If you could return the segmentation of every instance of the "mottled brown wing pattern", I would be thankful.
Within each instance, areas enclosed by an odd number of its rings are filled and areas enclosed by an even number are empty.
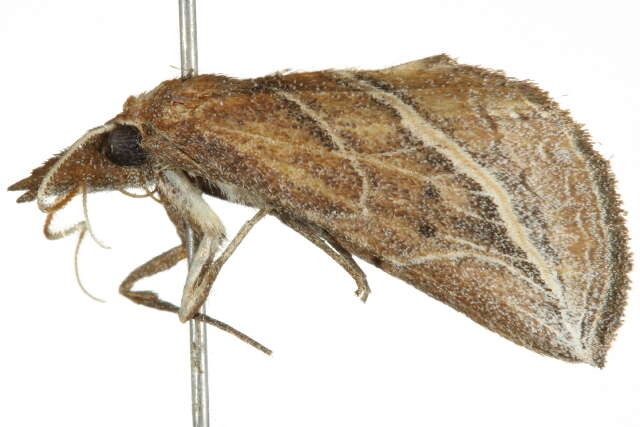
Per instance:
[[[150,93],[129,102],[124,115],[140,117],[153,128],[163,152],[178,151],[185,162],[204,170],[205,175],[239,186],[290,215],[324,228],[346,249],[468,315],[477,322],[526,347],[551,356],[600,366],[620,320],[626,289],[629,264],[625,230],[607,163],[592,149],[587,135],[547,95],[531,84],[508,79],[499,73],[458,64],[443,55],[378,71],[331,71],[268,76],[253,80],[236,80],[218,76],[202,76],[188,82],[168,81]],[[198,135],[199,143],[180,145],[178,141]]]

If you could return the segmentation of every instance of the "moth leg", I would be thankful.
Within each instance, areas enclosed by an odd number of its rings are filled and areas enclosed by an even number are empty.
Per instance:
[[[181,307],[178,313],[180,319],[183,323],[194,316],[205,301],[212,280],[210,272],[215,254],[223,242],[225,234],[224,227],[219,217],[203,199],[201,190],[193,184],[184,172],[178,171],[163,171],[158,182],[158,189],[166,211],[176,228],[184,246],[186,247],[186,231],[189,227],[193,232],[193,242],[195,249],[189,268],[181,302]]]
[[[200,240],[190,264],[188,273],[182,296],[180,308],[178,312],[179,318],[181,322],[185,322],[191,319],[198,311],[205,301],[212,282],[215,276],[210,278],[210,273],[212,265],[212,261],[219,245],[211,236],[205,234]]]
[[[186,258],[186,252],[181,244],[151,259],[131,272],[120,285],[119,289],[119,293],[135,303],[160,310],[172,312],[177,312],[177,307],[169,302],[160,299],[156,293],[151,291],[133,291],[132,289],[135,283],[142,279],[170,269],[180,261]]]
[[[367,282],[366,275],[355,261],[350,253],[345,249],[331,236],[325,231],[316,229],[300,222],[280,217],[282,221],[325,252],[349,273],[356,282],[357,288],[355,295],[359,297],[365,303],[370,293],[370,288]]]
[[[151,291],[133,291],[132,288],[137,281],[169,269],[182,260],[186,258],[186,252],[183,246],[179,245],[155,257],[132,271],[122,283],[119,288],[120,293],[135,303],[159,310],[175,313],[178,313],[179,309],[176,305],[160,299],[156,293]],[[197,313],[194,317],[220,329],[238,338],[248,344],[267,354],[271,354],[271,350],[229,325],[223,322],[202,314]]]
[[[360,267],[353,258],[351,254],[338,243],[333,237],[323,230],[323,237],[325,241],[329,243],[329,245],[338,252],[349,265],[352,270],[345,268],[352,276],[356,282],[357,285],[356,296],[360,297],[363,302],[366,302],[371,291],[366,278],[366,274],[362,271]]]
[[[203,274],[202,278],[198,280],[199,286],[195,286],[191,288],[186,288],[183,297],[179,314],[182,321],[190,319],[199,309],[207,298],[215,280],[224,264],[234,252],[239,245],[253,227],[256,224],[269,213],[270,208],[264,208],[259,211],[249,220],[245,223],[225,249],[222,254],[211,263],[202,269]],[[187,283],[190,283],[188,278]]]

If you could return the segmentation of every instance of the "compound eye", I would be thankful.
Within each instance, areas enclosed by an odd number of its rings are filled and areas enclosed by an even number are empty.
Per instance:
[[[141,149],[140,144],[142,137],[139,131],[136,127],[128,125],[120,125],[109,133],[104,149],[105,156],[113,163],[120,166],[137,166],[142,164],[146,161],[147,154]]]

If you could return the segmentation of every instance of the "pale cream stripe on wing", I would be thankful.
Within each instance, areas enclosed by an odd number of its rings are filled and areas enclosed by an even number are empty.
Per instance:
[[[390,259],[389,261],[396,266],[401,267],[408,267],[423,264],[432,261],[446,261],[453,262],[457,260],[467,258],[474,259],[501,267],[505,269],[515,277],[528,283],[533,287],[540,290],[540,286],[525,276],[511,265],[495,258],[486,256],[473,252],[456,251],[452,252],[427,255],[404,261],[400,261],[396,259]],[[555,328],[552,323],[547,323],[542,319],[522,309],[516,302],[512,302],[511,307],[524,317],[533,320],[542,327],[551,332],[553,342],[560,344],[563,346],[574,347],[575,343],[570,340],[564,339],[562,331]]]
[[[261,135],[253,132],[230,128],[213,124],[209,124],[210,128],[217,131],[251,139],[256,139],[275,146],[292,146],[288,142]],[[302,168],[290,166],[283,166],[281,162],[273,161],[273,159],[263,158],[264,162],[271,166],[278,163],[281,167],[285,167],[290,177],[302,179],[299,173]],[[347,198],[339,198],[340,201],[349,207],[353,207],[354,214],[348,214],[348,217],[358,218],[362,218],[362,214],[357,212],[360,205],[353,202]],[[309,181],[313,181],[313,184],[324,193],[329,193],[329,188],[319,179],[306,176],[304,180]],[[325,218],[316,211],[308,211],[306,215],[312,215],[314,219],[320,221]],[[308,147],[303,147],[302,149],[313,152],[318,150]],[[337,157],[348,159],[343,153]],[[243,151],[242,145],[236,147],[239,151]],[[295,148],[301,149],[299,146]]]
[[[274,92],[283,98],[298,105],[302,112],[320,127],[324,131],[328,134],[331,139],[338,148],[350,161],[353,168],[360,177],[362,181],[362,190],[359,203],[364,215],[368,215],[369,211],[366,203],[368,199],[370,187],[369,181],[367,175],[362,169],[359,161],[351,151],[347,149],[345,140],[334,131],[328,123],[321,117],[319,113],[311,108],[303,101],[292,93],[281,91]]]
[[[470,252],[456,251],[454,252],[441,253],[422,256],[403,261],[395,259],[389,259],[389,262],[398,267],[403,267],[419,265],[433,261],[439,261],[444,260],[449,261],[453,261],[464,258],[470,258],[479,260],[490,264],[494,264],[504,268],[517,278],[530,284],[532,288],[540,289],[540,286],[534,282],[529,278],[525,276],[521,272],[511,265],[499,259],[483,255],[476,252]]]
[[[540,252],[529,239],[527,231],[516,215],[509,195],[498,180],[479,164],[454,141],[449,138],[446,134],[426,121],[413,107],[407,104],[395,94],[386,91],[358,78],[350,71],[333,71],[338,76],[351,82],[360,89],[366,92],[375,99],[392,108],[397,112],[401,119],[401,125],[411,132],[413,136],[420,139],[425,146],[433,147],[448,158],[459,171],[466,174],[477,182],[496,198],[496,204],[500,215],[504,220],[509,237],[527,254],[527,258],[537,267],[544,281],[549,287],[558,301],[558,305],[568,332],[572,337],[574,350],[579,358],[583,360],[592,360],[589,350],[584,348],[580,340],[579,326],[569,317],[569,311],[573,311],[565,297],[560,283],[556,275],[549,268]]]
[[[358,79],[353,73],[346,71],[335,71],[336,74],[353,82],[377,100],[393,108],[401,118],[401,124],[410,131],[413,136],[420,139],[425,146],[432,147],[448,158],[453,163],[457,170],[471,177],[496,198],[496,204],[501,217],[505,220],[508,235],[526,253],[528,257],[540,271],[542,276],[559,300],[563,301],[563,293],[559,282],[549,269],[540,253],[530,241],[526,230],[515,215],[509,195],[499,182],[458,145],[440,130],[436,128],[422,118],[415,109],[400,99],[397,95],[385,91],[367,82]]]
[[[582,334],[585,338],[583,342],[590,343],[595,341],[595,325],[601,320],[604,304],[600,304],[596,309],[588,306],[588,300],[591,295],[596,292],[604,293],[612,285],[616,275],[613,261],[613,248],[611,242],[610,230],[605,221],[606,213],[601,209],[604,205],[603,197],[597,185],[597,176],[601,173],[593,164],[592,160],[579,145],[583,137],[574,130],[580,127],[557,109],[550,113],[538,104],[524,96],[520,99],[544,119],[554,123],[558,121],[564,125],[559,127],[561,135],[569,139],[573,148],[572,154],[576,155],[586,166],[591,180],[591,192],[595,197],[599,208],[589,220],[599,232],[597,236],[592,236],[585,230],[583,221],[577,214],[575,223],[585,237],[584,241],[586,247],[583,253],[590,254],[595,250],[591,242],[607,242],[607,250],[608,258],[607,268],[608,279],[605,285],[600,286],[596,283],[584,287],[582,300],[574,311],[579,317],[575,324],[582,325],[586,316],[591,314],[592,320],[586,327]],[[536,146],[537,153],[547,161],[553,161],[549,157],[549,153],[544,149],[544,145],[541,143]],[[564,185],[564,193],[568,196],[572,194],[571,186],[566,175]],[[571,198],[567,196],[566,201],[560,209],[567,208],[572,205]],[[588,264],[593,264],[588,254],[583,260]],[[592,292],[597,285],[598,289]]]

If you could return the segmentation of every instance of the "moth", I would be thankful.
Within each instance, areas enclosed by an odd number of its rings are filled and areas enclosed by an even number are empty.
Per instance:
[[[380,70],[334,70],[298,73],[278,73],[259,78],[242,80],[219,75],[203,75],[187,80],[173,79],[125,102],[122,113],[94,129],[8,189],[26,191],[17,202],[37,201],[38,208],[48,214],[44,231],[50,239],[91,229],[87,220],[65,231],[50,231],[52,215],[77,195],[100,191],[141,189],[159,200],[175,226],[182,243],[134,270],[119,287],[122,294],[137,304],[178,313],[181,322],[196,317],[235,333],[229,326],[198,313],[220,269],[253,226],[266,215],[273,215],[326,253],[350,275],[363,302],[370,293],[366,278],[354,257],[364,260],[439,300],[513,342],[547,356],[603,367],[608,349],[621,322],[631,265],[623,214],[608,162],[594,150],[588,134],[536,85],[506,77],[503,73],[458,63],[444,54]],[[179,307],[162,300],[153,292],[132,290],[136,280],[170,268],[185,257],[187,229],[193,230],[195,249]],[[203,199],[204,194],[259,209],[222,252],[225,235],[223,223]]]

